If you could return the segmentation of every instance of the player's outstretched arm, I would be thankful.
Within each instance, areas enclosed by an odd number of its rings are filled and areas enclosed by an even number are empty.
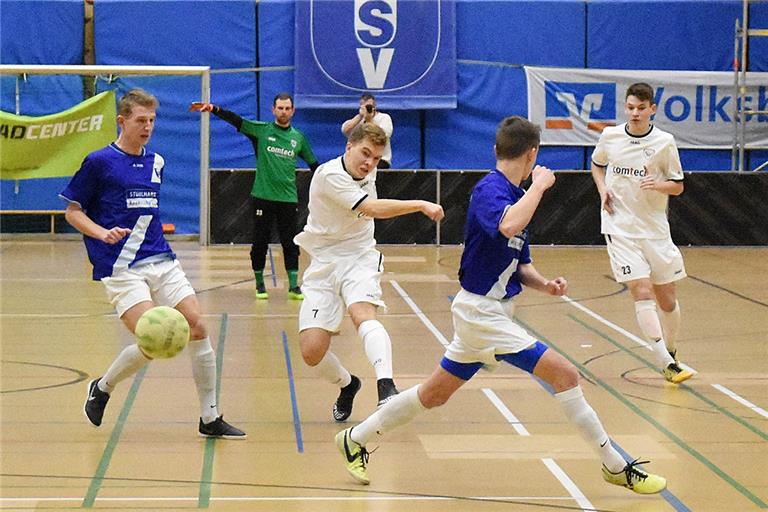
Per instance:
[[[235,113],[222,108],[212,103],[196,102],[191,102],[189,109],[190,112],[210,112],[232,125],[239,131],[242,125],[242,117]]]
[[[65,220],[82,234],[101,241],[108,244],[115,244],[131,233],[130,228],[116,227],[107,229],[97,224],[87,216],[83,210],[76,204],[70,202],[65,212]]]
[[[444,217],[443,207],[438,204],[422,200],[405,200],[383,199],[366,199],[358,208],[359,212],[370,218],[384,219],[396,217],[412,213],[419,212],[423,214],[432,220],[437,221]]]

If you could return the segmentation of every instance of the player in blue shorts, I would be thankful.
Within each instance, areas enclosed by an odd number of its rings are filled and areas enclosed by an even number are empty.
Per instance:
[[[145,148],[154,130],[158,102],[155,97],[140,89],[133,89],[119,99],[117,120],[120,128],[118,139],[106,147],[89,154],[60,196],[68,203],[65,215],[68,222],[83,234],[88,257],[93,266],[93,279],[103,282],[110,301],[117,311],[118,316],[132,333],[140,316],[155,305],[173,306],[184,315],[191,327],[191,338],[187,350],[190,356],[201,409],[198,429],[201,436],[232,439],[245,439],[245,433],[224,421],[218,410],[216,398],[216,357],[210,342],[196,295],[163,234],[159,205],[164,166],[163,157]],[[135,374],[151,360],[135,343],[121,352],[103,376],[90,382],[83,412],[94,427],[101,425],[104,412],[111,393],[119,382]]]
[[[471,195],[465,229],[465,243],[459,270],[460,289],[451,306],[455,332],[454,337],[437,369],[426,381],[397,395],[360,424],[339,432],[335,440],[349,472],[359,483],[368,484],[366,443],[376,436],[406,423],[425,410],[442,405],[483,366],[492,367],[504,361],[536,376],[551,386],[567,417],[602,460],[602,473],[605,480],[643,494],[660,492],[667,486],[664,478],[641,470],[635,461],[629,463],[616,451],[595,412],[586,401],[578,381],[578,370],[561,355],[531,336],[513,320],[514,305],[513,298],[521,292],[524,285],[554,296],[565,295],[568,282],[562,277],[547,280],[534,268],[530,256],[527,227],[544,194],[555,182],[555,175],[545,167],[535,166],[540,140],[540,128],[521,117],[508,117],[501,122],[496,133],[496,168],[478,182]],[[532,175],[532,184],[527,191],[520,188],[520,183]]]

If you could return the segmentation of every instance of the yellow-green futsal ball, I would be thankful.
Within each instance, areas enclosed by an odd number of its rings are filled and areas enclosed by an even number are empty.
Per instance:
[[[145,354],[152,358],[172,358],[184,349],[190,338],[190,327],[185,317],[176,309],[166,306],[156,306],[143,313],[136,324],[135,333],[139,346]]]

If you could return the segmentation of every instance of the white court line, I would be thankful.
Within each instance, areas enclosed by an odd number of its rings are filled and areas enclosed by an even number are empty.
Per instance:
[[[638,344],[644,347],[650,351],[654,351],[652,348],[647,342],[635,335],[584,306],[565,295],[562,295],[561,299],[602,323],[623,335]],[[686,364],[680,363],[680,366],[695,373],[699,372]]]
[[[712,387],[720,391],[734,400],[763,416],[764,417],[768,418],[768,411],[767,411],[745,399],[729,389],[719,384],[712,384]]]
[[[569,493],[583,510],[596,510],[593,505],[580,490],[576,485],[560,467],[556,463],[552,458],[543,458],[542,461],[550,471],[563,485]]]
[[[469,499],[481,501],[495,500],[500,501],[531,501],[536,500],[555,501],[571,500],[571,497],[523,496],[471,496],[466,498],[462,497],[434,496],[396,496],[364,496],[342,497],[298,496],[232,496],[210,497],[209,501],[348,501],[435,501],[462,500]],[[97,497],[95,502],[195,502],[199,501],[199,497]],[[83,497],[17,497],[0,497],[0,503],[11,502],[23,503],[28,502],[83,502]]]
[[[490,388],[482,388],[483,392],[496,407],[512,426],[519,435],[524,436],[531,436],[529,432],[519,420],[507,407],[495,393]]]
[[[575,484],[559,466],[550,458],[542,458],[541,460],[571,496],[583,510],[595,510],[594,507]],[[513,427],[519,435],[530,436],[530,433],[498,397],[491,389],[483,388],[484,393]],[[396,281],[390,281],[392,285],[411,308],[444,347],[448,345],[447,340],[427,317],[421,311],[415,303],[399,285]]]
[[[411,308],[417,316],[443,346],[447,347],[449,344],[448,340],[442,334],[426,316],[398,283],[394,280],[390,281],[390,283],[395,289],[401,297]]]

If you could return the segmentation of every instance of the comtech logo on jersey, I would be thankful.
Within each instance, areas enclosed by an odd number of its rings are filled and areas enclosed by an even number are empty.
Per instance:
[[[440,45],[441,1],[354,0],[354,2],[329,0],[311,0],[311,44],[315,61],[325,75],[336,84],[351,90],[377,90],[382,92],[395,91],[415,84],[430,71],[435,62]],[[349,62],[355,62],[354,71],[350,67]]]
[[[588,130],[600,132],[607,126],[614,126],[616,122],[616,83],[592,83],[544,81],[546,118],[545,125],[547,129],[562,129],[573,130],[576,123],[586,126]]]

